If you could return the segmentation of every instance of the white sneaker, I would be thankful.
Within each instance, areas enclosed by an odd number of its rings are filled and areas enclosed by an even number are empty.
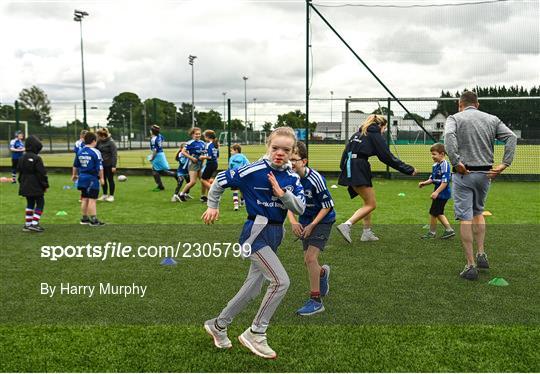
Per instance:
[[[275,359],[277,356],[276,352],[270,348],[267,342],[267,338],[266,334],[255,334],[251,332],[251,328],[249,328],[238,337],[240,343],[250,350],[255,354],[261,357],[268,359]]]
[[[114,200],[115,200],[113,195],[109,195],[106,199],[107,202],[114,202]]]
[[[180,199],[178,195],[177,194],[173,194],[170,201],[172,202],[176,202],[180,201]]]
[[[348,243],[352,243],[352,240],[350,235],[351,225],[345,224],[347,223],[342,223],[336,227],[338,231]]]
[[[103,195],[97,200],[102,201],[106,201],[108,197],[108,195]]]
[[[365,242],[368,241],[378,241],[379,239],[380,238],[376,237],[374,233],[370,230],[366,232],[363,232],[361,237],[361,241]]]
[[[232,348],[232,344],[230,340],[227,335],[227,330],[220,331],[215,327],[215,323],[216,319],[212,319],[204,322],[204,327],[208,334],[212,336],[214,340],[214,343],[217,348],[224,349]]]

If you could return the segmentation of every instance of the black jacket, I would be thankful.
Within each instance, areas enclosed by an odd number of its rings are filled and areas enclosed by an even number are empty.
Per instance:
[[[100,140],[97,144],[97,148],[100,152],[102,156],[103,162],[103,166],[112,167],[116,168],[117,162],[117,147],[115,143],[110,136],[104,140]]]
[[[25,153],[19,160],[17,170],[19,174],[18,178],[19,184],[19,195],[31,197],[43,196],[47,188],[49,188],[47,173],[42,160],[38,153],[42,150],[42,145],[40,141],[37,137],[30,135],[25,142]]]
[[[371,156],[377,156],[378,159],[385,164],[405,174],[412,175],[415,169],[410,165],[406,164],[397,158],[391,153],[387,144],[384,138],[380,132],[380,127],[375,124],[368,127],[366,135],[364,135],[360,132],[355,133],[350,139],[343,153],[340,165],[340,170],[345,171],[347,166],[347,161],[349,158],[349,153],[355,155],[352,161],[361,160],[366,160]]]

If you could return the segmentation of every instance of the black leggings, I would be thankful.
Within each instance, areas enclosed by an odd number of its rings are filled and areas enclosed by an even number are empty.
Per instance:
[[[104,173],[104,185],[102,186],[103,192],[104,195],[110,194],[108,195],[114,196],[115,190],[114,174],[112,171],[113,166],[105,166],[103,167]],[[107,192],[109,191],[110,193]]]
[[[152,170],[152,174],[154,178],[155,182],[160,189],[162,189],[164,188],[163,184],[161,180],[161,175],[168,176],[172,177],[176,179],[176,173],[172,171],[168,170],[162,170],[160,171]]]
[[[37,210],[43,212],[45,200],[44,201],[44,196],[31,197],[27,196],[26,198],[27,202],[27,209],[32,210]]]

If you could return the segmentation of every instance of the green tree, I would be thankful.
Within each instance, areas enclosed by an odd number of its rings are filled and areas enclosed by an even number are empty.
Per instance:
[[[386,116],[388,113],[388,108],[383,106],[383,107],[378,108],[371,113],[371,114],[384,115]],[[390,115],[393,116],[394,114],[394,113],[391,109],[390,111]]]
[[[244,131],[245,129],[245,127],[242,120],[238,119],[231,119],[231,127],[230,125],[231,131]]]
[[[36,86],[31,86],[33,87],[23,89],[19,94],[19,100],[21,104],[22,108],[30,110],[34,116],[38,124],[42,126],[50,122],[51,118],[50,115],[51,107],[50,102],[45,92],[40,88]]]
[[[266,134],[268,136],[272,130],[273,124],[271,122],[265,121],[262,128],[263,128],[263,130]]]
[[[124,124],[129,127],[130,115],[131,110],[131,114],[132,128],[140,128],[140,125],[142,117],[142,104],[140,99],[137,94],[129,92],[123,92],[113,98],[113,103],[109,109],[109,113],[107,117],[107,126],[114,128],[123,128]]]
[[[421,116],[420,115],[415,113],[411,113],[409,116],[408,112],[406,115],[405,113],[404,119],[410,119],[415,120],[419,123],[422,124],[425,119]]]
[[[300,128],[305,128],[306,118],[306,114],[298,110],[290,111],[290,112],[279,115],[278,116],[276,124],[275,123],[274,128],[285,126],[291,127],[295,129]],[[311,132],[315,131],[316,127],[316,122],[310,122],[309,127]]]
[[[190,128],[192,124],[192,105],[189,103],[185,103],[183,102],[178,110],[177,115],[177,119],[178,127],[183,128]],[[197,118],[197,111],[195,111],[195,118]]]
[[[208,112],[196,112],[196,118],[198,126],[202,129],[221,129],[223,125],[221,115],[218,111],[211,110]]]
[[[159,126],[173,128],[171,127],[176,127],[176,107],[174,103],[170,102],[157,98],[153,98],[144,100],[144,104],[146,111],[147,123],[152,124],[158,124]]]

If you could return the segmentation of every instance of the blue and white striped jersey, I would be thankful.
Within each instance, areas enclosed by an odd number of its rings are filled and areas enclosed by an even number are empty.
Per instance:
[[[78,169],[79,177],[77,184],[79,188],[99,189],[100,186],[99,181],[99,172],[103,169],[101,152],[93,147],[84,147],[79,151],[75,157],[73,166]]]
[[[268,179],[268,174],[272,172],[283,190],[291,192],[305,203],[304,191],[299,176],[288,168],[284,170],[276,170],[271,167],[269,161],[265,159],[260,160],[238,169],[231,169],[221,172],[217,175],[217,182],[221,188],[238,188],[242,191],[246,204],[246,209],[249,216],[261,215],[272,221],[281,223],[286,219],[287,209],[279,198],[273,195],[272,187]]]
[[[17,138],[15,138],[10,141],[10,149],[16,149],[20,150],[24,149],[24,145],[23,141]],[[18,159],[22,157],[24,152],[18,151],[11,151],[11,156],[13,160]]]
[[[206,155],[210,157],[209,161],[217,162],[219,157],[219,148],[212,142],[208,142],[207,144],[206,142],[205,149]]]
[[[157,134],[159,135],[152,136],[150,140],[150,147],[151,151],[155,151],[158,153],[163,152],[163,144],[164,138],[161,134]]]
[[[443,183],[448,183],[445,189],[439,194],[438,198],[443,200],[447,200],[451,198],[451,187],[450,189],[451,172],[450,163],[446,160],[444,160],[439,163],[434,163],[432,167],[432,173],[430,177],[434,184],[434,191]]]
[[[334,203],[326,184],[325,178],[315,170],[310,168],[306,168],[306,174],[300,181],[303,187],[306,200],[306,208],[304,214],[299,216],[299,221],[302,225],[306,225],[312,222],[322,208],[332,208],[332,210],[322,219],[320,223],[330,223],[335,222],[335,218]]]
[[[200,156],[204,154],[206,147],[206,143],[204,142],[205,141],[192,139],[186,143],[185,149],[188,154],[195,158],[199,159]]]

